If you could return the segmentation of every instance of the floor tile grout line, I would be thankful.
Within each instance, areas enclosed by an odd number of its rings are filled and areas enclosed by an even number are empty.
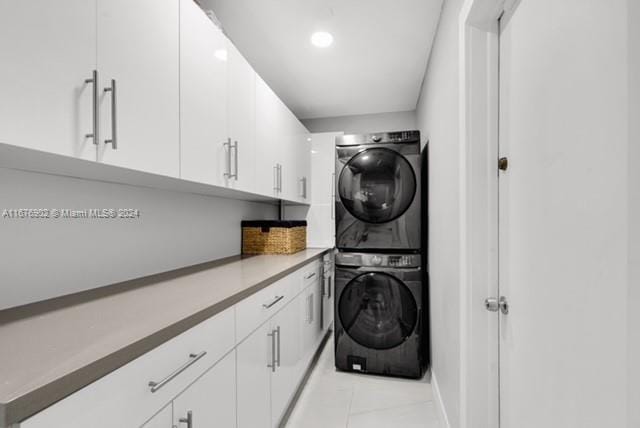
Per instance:
[[[347,415],[346,428],[349,428],[349,426],[351,415],[351,409],[353,402],[355,394],[355,388],[352,389],[351,397],[348,408]]]
[[[354,416],[383,411],[393,410],[404,407],[409,407],[414,406],[420,404],[425,404],[434,403],[434,400],[422,400],[418,401],[405,403],[399,405],[388,407],[382,407],[370,410],[356,412],[352,413],[350,411],[349,416]]]

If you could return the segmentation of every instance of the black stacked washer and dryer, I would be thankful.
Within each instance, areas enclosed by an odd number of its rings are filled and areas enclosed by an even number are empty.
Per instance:
[[[345,135],[336,139],[336,176],[335,209],[336,217],[335,296],[335,364],[339,370],[417,378],[422,376],[426,363],[425,343],[427,332],[427,290],[422,259],[421,207],[420,136],[419,130],[358,135]]]

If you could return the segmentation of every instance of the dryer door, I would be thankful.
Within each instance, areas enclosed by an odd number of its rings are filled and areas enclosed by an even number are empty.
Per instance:
[[[361,151],[351,158],[341,171],[338,182],[338,190],[339,196],[346,210],[356,218],[366,223],[371,223],[375,224],[391,222],[401,216],[410,206],[415,196],[417,183],[414,171],[407,159],[398,152],[384,148],[372,148]]]
[[[417,322],[418,316],[417,304],[409,288],[394,276],[381,272],[368,272],[355,277],[344,288],[340,296],[338,306],[338,315],[345,331],[352,339],[362,346],[373,349],[390,349],[403,343],[413,332]]]

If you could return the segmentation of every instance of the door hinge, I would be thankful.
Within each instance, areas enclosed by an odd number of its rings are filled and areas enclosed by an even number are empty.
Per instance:
[[[508,158],[506,157],[500,157],[498,161],[498,168],[503,171],[506,171],[508,168]]]
[[[499,299],[495,298],[489,298],[485,299],[485,307],[488,311],[492,312],[496,312],[499,310],[506,316],[509,312],[509,305],[506,297],[502,296]]]

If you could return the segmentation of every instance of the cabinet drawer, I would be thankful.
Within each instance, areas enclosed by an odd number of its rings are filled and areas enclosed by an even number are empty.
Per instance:
[[[302,287],[301,291],[305,289],[309,286],[320,280],[322,273],[322,264],[320,260],[315,260],[314,262],[310,263],[300,270],[301,274],[302,283]]]
[[[235,345],[234,324],[234,308],[232,307],[203,322],[66,398],[21,423],[20,428],[49,428],[54,427],[77,428],[87,428],[139,427],[183,390],[217,361]],[[158,383],[156,392],[152,392],[149,381]],[[190,358],[190,354],[199,356]]]
[[[297,293],[291,288],[295,273],[279,280],[240,302],[236,306],[237,343],[249,335],[254,330],[285,306],[292,298]]]

